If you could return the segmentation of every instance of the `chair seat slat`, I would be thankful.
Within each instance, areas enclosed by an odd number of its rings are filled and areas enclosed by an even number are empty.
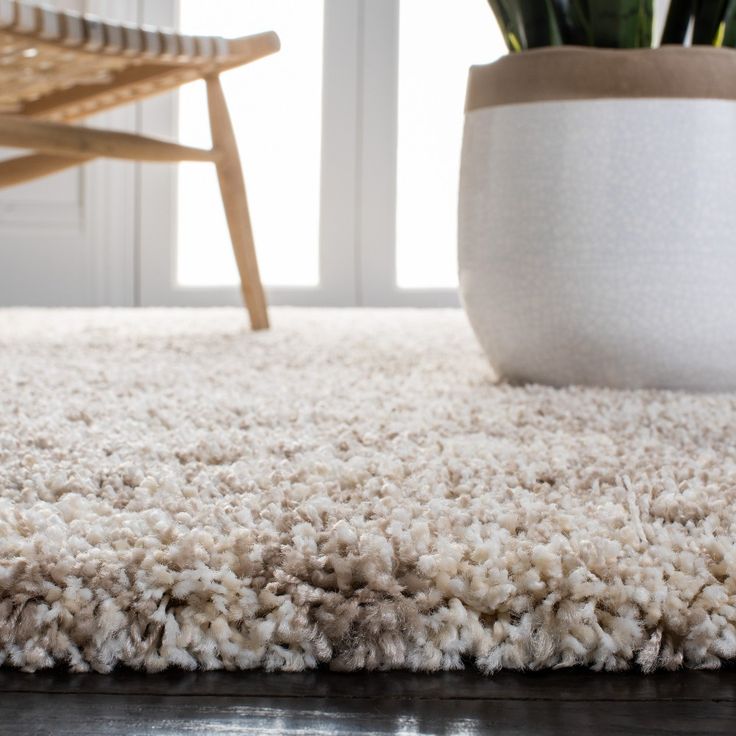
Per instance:
[[[227,39],[218,36],[214,38],[215,52],[215,57],[218,59],[222,59],[226,58],[229,54],[229,48],[228,44]]]
[[[57,41],[62,39],[62,25],[60,15],[52,9],[46,8],[42,8],[41,29],[38,37],[44,40],[50,40]]]
[[[193,58],[197,55],[196,41],[194,37],[190,35],[179,34],[179,46],[180,56],[184,56]]]
[[[185,82],[241,65],[278,50],[278,40],[275,34],[260,34],[250,37],[228,40],[221,37],[183,34],[153,27],[103,20],[95,16],[22,3],[17,0],[0,0],[0,111],[22,111],[45,99],[51,100],[48,114],[87,115],[95,111],[95,105],[102,109],[173,88]],[[157,82],[131,86],[120,76],[123,70],[151,64]],[[81,103],[88,96],[94,101],[88,106]],[[102,88],[110,88],[110,97],[104,97]],[[66,106],[62,101],[74,97]],[[57,102],[56,92],[62,93]]]
[[[104,36],[105,40],[104,49],[105,53],[110,54],[117,54],[122,53],[124,46],[124,33],[121,25],[113,22],[106,21],[103,23],[104,29]]]
[[[73,47],[82,45],[85,40],[85,34],[84,21],[82,16],[78,14],[70,12],[65,12],[59,15],[62,27],[63,41],[64,45]]]
[[[141,29],[137,26],[130,24],[123,24],[123,52],[128,55],[135,56],[140,55],[144,49],[144,43]]]
[[[207,36],[197,36],[195,39],[198,56],[209,59],[215,56],[215,49],[214,38]]]
[[[162,34],[155,28],[144,27],[141,30],[143,38],[143,53],[148,57],[156,57],[162,55],[163,47]]]
[[[162,56],[168,59],[175,59],[180,55],[179,34],[169,31],[163,31],[160,33],[162,42]]]
[[[105,39],[104,24],[101,19],[91,16],[84,16],[84,33],[86,41],[85,46],[87,49],[95,51],[101,50],[105,44]]]

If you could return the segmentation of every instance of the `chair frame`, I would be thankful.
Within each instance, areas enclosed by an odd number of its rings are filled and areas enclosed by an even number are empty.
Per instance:
[[[33,152],[0,162],[0,188],[10,187],[89,162],[98,157],[157,162],[201,161],[215,164],[243,297],[254,330],[269,328],[267,304],[259,272],[243,174],[236,139],[219,74],[278,51],[281,42],[273,31],[235,39],[205,36],[190,36],[154,28],[108,22],[95,17],[28,5],[12,0],[0,0],[0,146],[29,149]],[[196,79],[205,80],[213,148],[202,149],[141,135],[104,130],[71,124],[99,112],[169,91]],[[52,75],[55,61],[62,65],[61,78]],[[69,84],[63,78],[64,68],[71,70]]]

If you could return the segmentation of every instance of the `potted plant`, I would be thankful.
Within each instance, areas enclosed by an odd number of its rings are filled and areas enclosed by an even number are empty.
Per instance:
[[[671,1],[659,47],[652,48],[653,0],[489,0],[509,47],[509,54],[492,64],[470,69],[463,148],[459,216],[460,293],[474,330],[498,374],[513,381],[686,389],[727,390],[736,388],[736,49],[736,0],[675,0]]]

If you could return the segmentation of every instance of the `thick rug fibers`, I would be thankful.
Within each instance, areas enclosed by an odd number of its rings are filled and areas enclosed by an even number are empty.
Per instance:
[[[30,670],[61,664],[76,670],[108,670],[121,663],[153,671],[167,667],[303,669],[327,662],[336,669],[377,668],[446,669],[473,666],[483,670],[583,665],[598,669],[712,667],[736,657],[736,396],[497,385],[460,311],[383,311],[275,310],[273,331],[251,334],[243,310],[0,311],[0,663]]]

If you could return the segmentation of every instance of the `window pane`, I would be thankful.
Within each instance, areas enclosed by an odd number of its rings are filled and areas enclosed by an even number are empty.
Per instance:
[[[319,0],[209,0],[181,0],[181,31],[235,37],[274,29],[281,37],[282,49],[278,53],[223,75],[223,84],[239,143],[262,276],[267,285],[315,286],[319,280],[319,206],[321,137],[323,2]],[[180,165],[178,195],[178,243],[177,276],[179,284],[193,286],[234,285],[238,280],[213,165],[188,163]],[[190,145],[210,145],[204,84],[200,81],[181,89],[179,120],[181,140]]]
[[[469,65],[491,62],[506,51],[503,41],[486,0],[401,0],[400,9],[398,178],[397,185],[397,284],[403,288],[453,287],[457,285],[456,245],[458,181],[466,82]]]

